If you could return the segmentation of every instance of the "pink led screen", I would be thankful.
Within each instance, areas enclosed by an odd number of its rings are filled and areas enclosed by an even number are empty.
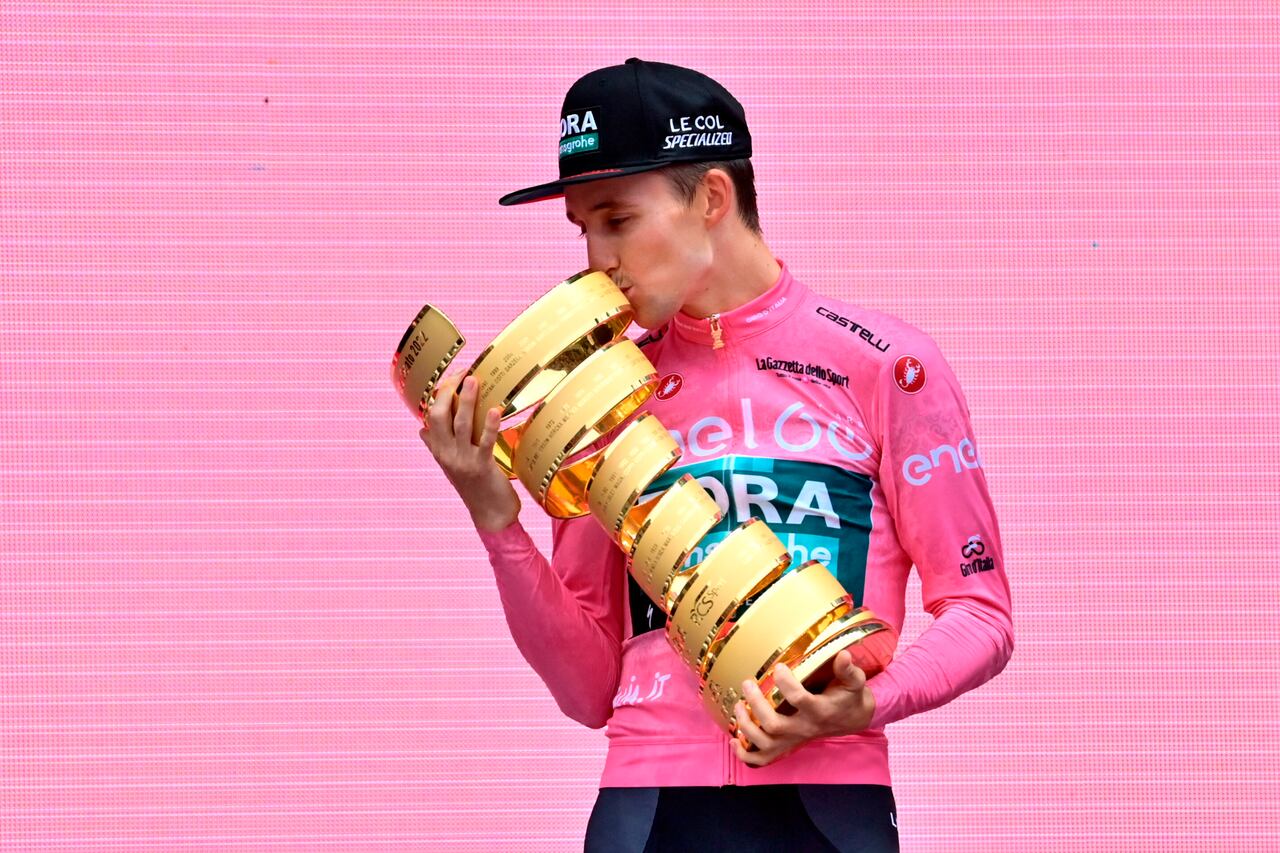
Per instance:
[[[1013,596],[1016,652],[1001,676],[950,704],[886,728],[904,851],[1280,850],[1280,653],[1277,649],[1280,191],[1280,13],[1269,3],[672,4],[227,2],[9,3],[0,6],[3,124],[0,130],[0,850],[578,850],[603,763],[605,736],[566,719],[511,643],[482,546],[387,379],[392,349],[422,303],[436,303],[479,345],[586,258],[560,202],[500,209],[500,194],[553,177],[560,98],[578,75],[635,56],[693,66],[724,82],[748,110],[766,242],[814,290],[901,316],[937,339],[966,391],[1002,533]],[[901,649],[930,624],[913,575]],[[524,523],[547,550],[549,523],[527,499]]]

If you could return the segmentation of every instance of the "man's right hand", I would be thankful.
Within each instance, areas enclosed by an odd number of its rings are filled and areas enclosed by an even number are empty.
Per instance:
[[[468,376],[462,384],[461,392],[455,395],[461,373],[442,379],[430,408],[420,436],[465,504],[477,529],[495,532],[503,529],[517,519],[521,504],[513,485],[498,465],[493,455],[493,449],[498,435],[501,411],[491,407],[484,415],[484,427],[478,445],[471,439],[478,398],[478,383],[474,376]],[[458,404],[456,413],[451,412],[455,398]]]

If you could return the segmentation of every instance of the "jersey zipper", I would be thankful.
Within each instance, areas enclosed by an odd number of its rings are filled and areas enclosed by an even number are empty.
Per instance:
[[[712,350],[725,348],[718,313],[713,313],[708,318],[713,339]]]
[[[725,407],[732,405],[734,377],[723,373],[727,367],[732,374],[732,367],[729,363],[729,359],[718,312],[708,316],[709,327],[712,337],[712,344],[711,349],[715,351],[716,361],[721,369],[721,375],[724,380],[720,384],[725,392]],[[732,739],[727,738],[725,742],[726,758],[726,764],[725,785],[736,785],[736,767],[737,761]]]

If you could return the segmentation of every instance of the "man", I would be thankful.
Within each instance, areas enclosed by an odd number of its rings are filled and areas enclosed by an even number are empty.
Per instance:
[[[781,666],[776,678],[796,714],[779,716],[749,681],[735,715],[752,752],[717,727],[700,703],[696,678],[659,631],[666,620],[626,573],[622,554],[592,517],[554,521],[552,561],[540,554],[518,520],[519,498],[492,458],[499,411],[477,412],[475,379],[445,381],[421,436],[467,506],[492,563],[506,617],[517,645],[568,716],[594,728],[608,725],[609,752],[586,838],[587,849],[897,850],[897,826],[883,725],[945,703],[1000,673],[1013,651],[1009,593],[997,525],[963,396],[951,370],[928,335],[898,319],[817,294],[801,284],[763,242],[755,206],[750,137],[741,105],[718,83],[692,69],[631,59],[585,75],[570,88],[562,108],[559,180],[505,196],[502,205],[563,197],[567,216],[586,239],[588,267],[608,273],[633,303],[637,324],[650,332],[640,343],[663,379],[642,410],[655,413],[685,451],[679,465],[652,486],[658,492],[690,472],[716,497],[726,517],[701,543],[711,546],[748,517],[762,518],[793,552],[792,568],[809,559],[822,559],[856,600],[901,629],[907,576],[914,563],[933,622],[911,646],[870,682],[844,651],[836,658],[836,678],[822,693],[809,692]],[[474,416],[486,418],[480,443],[469,440]]]

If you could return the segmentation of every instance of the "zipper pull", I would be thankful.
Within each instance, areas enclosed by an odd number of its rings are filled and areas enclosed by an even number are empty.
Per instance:
[[[713,337],[713,342],[712,349],[719,349],[724,347],[722,332],[717,314],[713,314],[709,316],[710,330]]]

